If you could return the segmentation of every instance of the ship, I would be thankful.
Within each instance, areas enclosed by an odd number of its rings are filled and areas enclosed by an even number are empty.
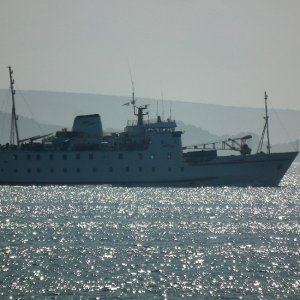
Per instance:
[[[251,135],[209,143],[183,146],[181,139],[183,132],[177,129],[176,122],[170,118],[166,120],[158,116],[153,120],[148,119],[148,105],[137,105],[133,88],[131,100],[125,105],[131,105],[135,120],[129,121],[122,132],[107,133],[103,131],[100,114],[81,115],[75,117],[71,130],[63,129],[52,134],[34,136],[20,140],[18,128],[18,119],[16,111],[13,71],[9,66],[10,86],[12,102],[10,142],[0,146],[0,185],[85,185],[140,186],[198,187],[209,186],[233,186],[274,187],[278,186],[297,155],[299,151],[279,153],[271,153],[270,148],[267,97],[265,92],[265,123],[257,151],[253,154],[247,143]],[[267,152],[262,151],[265,135],[267,139]],[[218,155],[222,150],[235,151],[227,155]]]

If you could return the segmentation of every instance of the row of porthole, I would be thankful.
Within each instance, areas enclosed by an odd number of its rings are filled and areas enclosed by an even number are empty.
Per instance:
[[[62,168],[62,171],[65,173],[69,172],[68,171],[68,169],[66,168]],[[33,170],[31,168],[27,168],[27,173],[31,173]],[[39,168],[37,168],[36,171],[37,173],[41,173],[42,170]],[[50,173],[54,173],[54,168],[50,168],[49,171]],[[114,172],[114,168],[110,167],[109,170],[109,172]],[[130,168],[128,167],[126,167],[125,170],[126,172],[130,172]],[[141,167],[139,167],[138,170],[139,172],[143,172],[143,168]],[[154,167],[152,167],[151,170],[152,172],[156,172],[156,168]],[[76,172],[79,173],[81,172],[81,170],[80,168],[76,168]],[[94,172],[97,172],[97,168],[92,168],[93,173]],[[169,172],[172,172],[172,168],[170,166],[168,169]],[[14,169],[14,173],[18,173],[18,169]],[[180,171],[183,172],[184,170],[183,166],[182,168],[181,166]],[[2,169],[1,171],[3,171]]]
[[[68,170],[67,168],[63,168],[62,170],[65,174],[66,172],[67,174]],[[49,171],[50,173],[54,173],[54,168],[50,168]],[[41,169],[39,168],[37,168],[36,171],[37,173],[41,173]],[[81,169],[80,168],[76,168],[76,172],[79,173],[80,173]],[[28,168],[27,171],[27,173],[31,173],[32,169],[30,168]],[[97,168],[93,168],[92,170],[93,172],[97,172]],[[14,172],[16,172],[19,170],[15,169]]]
[[[76,161],[81,159],[81,156],[78,152],[75,156]],[[94,155],[90,153],[88,156],[89,160],[93,160],[94,159]],[[118,156],[119,159],[124,159],[124,155],[123,153],[119,153]],[[62,154],[62,158],[63,160],[67,160],[68,158],[67,154]],[[149,156],[151,160],[154,160],[155,158],[155,154],[153,153]],[[18,158],[19,158],[17,154],[13,154],[13,160],[18,160]],[[33,157],[29,154],[27,154],[26,158],[27,160],[31,160],[32,158]],[[41,156],[40,154],[36,154],[36,160],[41,160]],[[53,154],[49,154],[49,160],[54,160],[54,156]],[[143,158],[143,154],[139,152],[138,156],[139,160]],[[167,159],[171,159],[171,153],[167,153]]]
[[[80,160],[81,158],[80,154],[78,152],[75,156],[76,161],[77,160]],[[68,158],[67,154],[62,154],[62,158],[63,160],[67,160]],[[41,160],[41,158],[42,158],[40,154],[36,154],[36,157],[35,155],[36,160]],[[32,158],[31,154],[27,154],[26,157],[27,160],[31,160]],[[54,154],[49,154],[49,160],[54,160]],[[92,155],[91,152],[88,156],[89,159],[92,160],[94,159],[93,153]],[[13,160],[18,160],[18,156],[17,154],[13,154]]]

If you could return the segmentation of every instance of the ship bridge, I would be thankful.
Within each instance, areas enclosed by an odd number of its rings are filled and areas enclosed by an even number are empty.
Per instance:
[[[127,122],[127,126],[125,128],[125,132],[136,135],[137,134],[143,134],[146,132],[152,132],[165,133],[170,132],[170,133],[174,132],[177,126],[175,121],[168,119],[166,121],[161,119],[160,115],[154,120],[144,120],[144,116],[149,116],[148,112],[143,112],[148,109],[148,105],[139,106],[139,107],[133,104],[134,110],[134,115],[138,117],[137,118],[136,120],[132,120]]]
[[[127,122],[127,125],[125,129],[126,132],[154,132],[161,133],[174,132],[177,125],[175,121],[173,120],[167,119],[166,121],[162,121],[160,117],[158,115],[157,119],[147,120],[143,120],[142,124],[138,125],[138,120],[132,120]]]
[[[167,119],[167,121],[162,121],[159,116],[158,116],[156,121],[150,122],[147,124],[146,129],[147,132],[154,132],[161,133],[174,132],[176,127],[177,127],[176,122],[173,120]]]

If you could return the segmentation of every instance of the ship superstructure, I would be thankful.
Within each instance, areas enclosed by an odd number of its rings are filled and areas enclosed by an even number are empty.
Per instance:
[[[251,154],[251,150],[246,143],[251,136],[228,140],[217,143],[211,143],[183,147],[181,143],[181,131],[176,130],[176,122],[170,118],[164,121],[159,115],[155,120],[146,119],[148,105],[137,106],[133,95],[131,103],[136,120],[128,122],[124,130],[119,133],[103,133],[101,118],[99,114],[76,116],[71,130],[64,129],[53,134],[38,136],[20,140],[17,129],[17,121],[12,74],[12,69],[9,67],[13,102],[11,129],[11,142],[0,147],[0,184],[99,184],[151,186],[221,186],[225,185],[246,186],[277,186],[299,152],[275,153],[264,153],[260,151],[255,154]],[[218,149],[223,149],[239,151],[239,155],[218,156]],[[16,132],[17,142],[13,141]],[[268,118],[266,109],[266,123]]]

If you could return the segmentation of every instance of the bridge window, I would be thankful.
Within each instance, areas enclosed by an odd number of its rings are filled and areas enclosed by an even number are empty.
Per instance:
[[[63,154],[63,160],[67,160],[67,154]]]
[[[31,168],[28,168],[27,171],[29,173],[31,173]]]
[[[184,167],[181,167],[181,172],[184,172]]]
[[[67,168],[63,168],[63,172],[66,173],[67,173]]]
[[[40,173],[41,172],[40,168],[37,168],[37,172]]]
[[[18,160],[18,157],[15,153],[13,156],[13,160]]]
[[[143,154],[141,153],[138,154],[139,159],[142,159],[143,158]]]
[[[155,154],[153,152],[150,156],[150,159],[153,160],[155,159]]]
[[[123,153],[119,153],[118,156],[119,159],[123,159]]]
[[[155,167],[152,167],[152,172],[155,172],[156,171]]]
[[[76,168],[76,172],[79,173],[80,173],[80,168]]]
[[[31,160],[31,155],[29,154],[27,154],[27,160]]]
[[[94,158],[92,153],[90,153],[89,156],[89,160],[93,160],[93,158]]]
[[[168,171],[171,172],[172,170],[171,166],[170,168],[169,166]]]
[[[110,172],[113,172],[114,170],[111,166],[109,169]]]
[[[138,170],[140,171],[138,172],[140,172],[144,171],[143,170],[142,166],[141,168],[140,166]]]
[[[50,168],[50,173],[54,173],[54,169],[52,168]]]
[[[54,155],[53,154],[49,154],[49,159],[52,160],[54,159]]]
[[[41,157],[40,154],[37,154],[36,157],[37,160],[40,160]]]
[[[167,159],[170,160],[171,158],[171,153],[168,153],[167,155]]]
[[[128,167],[126,167],[126,172],[129,172],[130,170],[130,168]]]
[[[97,168],[95,166],[93,169],[94,174],[97,170]]]
[[[76,160],[80,160],[80,153],[76,153]]]

